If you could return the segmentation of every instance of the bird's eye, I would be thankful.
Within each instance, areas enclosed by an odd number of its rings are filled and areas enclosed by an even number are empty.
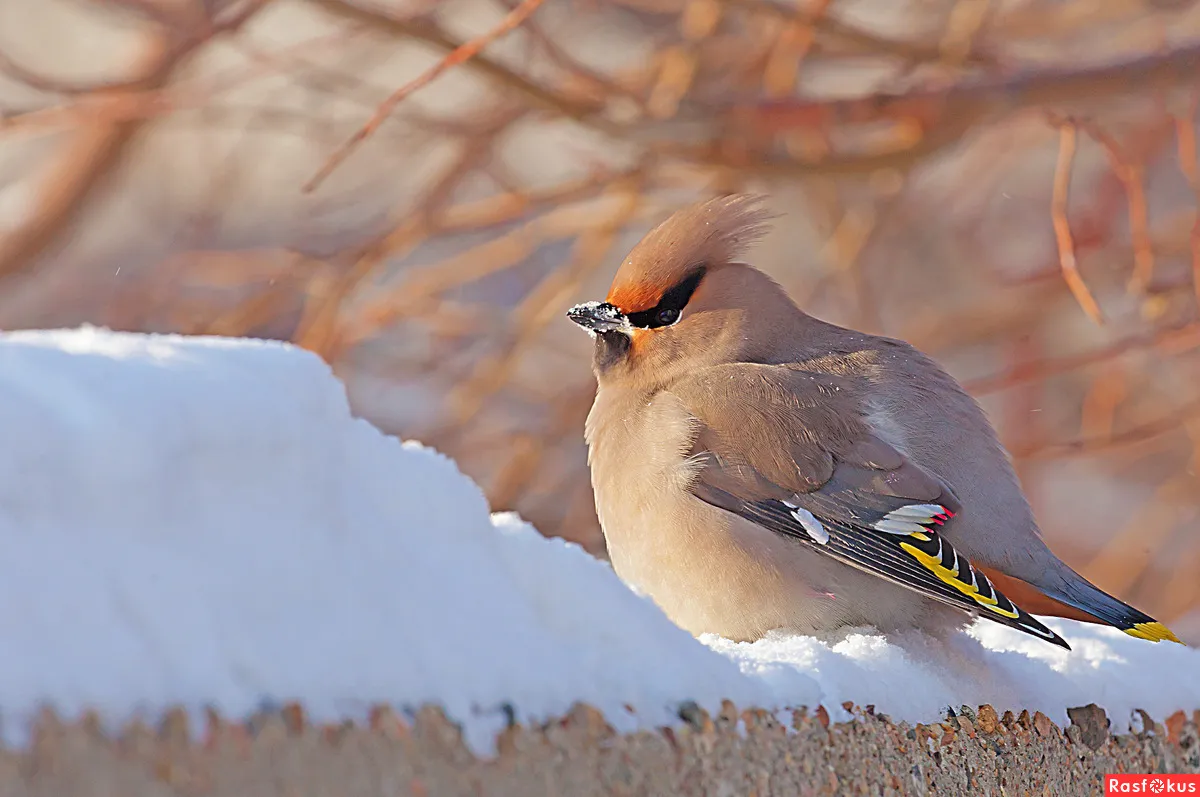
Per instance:
[[[663,326],[672,324],[679,318],[680,312],[678,309],[672,308],[667,308],[659,311],[656,317],[658,324]]]

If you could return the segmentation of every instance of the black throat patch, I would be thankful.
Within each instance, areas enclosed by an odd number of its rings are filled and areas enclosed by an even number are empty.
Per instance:
[[[632,346],[632,341],[629,335],[620,331],[606,331],[595,334],[595,340],[593,364],[597,371],[603,372],[626,357]]]

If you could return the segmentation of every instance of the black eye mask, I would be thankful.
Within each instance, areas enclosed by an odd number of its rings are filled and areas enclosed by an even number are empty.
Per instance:
[[[670,325],[675,323],[705,275],[706,268],[702,266],[696,269],[685,278],[666,292],[655,306],[646,310],[627,314],[628,319],[632,326],[651,329]]]

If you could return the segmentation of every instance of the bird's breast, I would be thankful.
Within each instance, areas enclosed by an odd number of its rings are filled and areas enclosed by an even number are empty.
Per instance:
[[[651,597],[673,621],[695,634],[714,633],[733,639],[752,640],[771,628],[795,625],[795,613],[806,611],[801,600],[809,594],[806,586],[780,570],[800,571],[790,559],[805,554],[799,548],[699,500],[691,492],[696,465],[687,459],[694,435],[691,417],[677,398],[669,394],[647,397],[607,394],[602,389],[586,424],[590,463],[597,510],[615,572],[627,583]]]
[[[588,456],[598,516],[614,563],[622,556],[622,549],[638,543],[647,535],[642,532],[660,523],[684,499],[690,497],[688,490],[695,474],[685,457],[694,433],[690,414],[678,399],[669,393],[642,394],[601,388],[587,420],[585,433],[589,451]]]

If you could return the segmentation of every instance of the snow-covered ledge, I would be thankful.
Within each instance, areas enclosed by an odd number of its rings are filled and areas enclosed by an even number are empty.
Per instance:
[[[1070,653],[995,625],[977,627],[947,645],[914,635],[889,641],[867,630],[824,640],[778,636],[750,645],[690,637],[618,580],[607,565],[560,541],[546,540],[513,515],[492,515],[480,490],[447,459],[415,443],[402,443],[352,416],[341,384],[317,356],[274,342],[127,334],[85,329],[0,334],[0,600],[8,618],[0,624],[0,713],[9,749],[26,749],[35,718],[47,706],[69,720],[91,710],[110,733],[136,717],[155,724],[171,706],[183,706],[199,734],[208,708],[233,719],[298,700],[311,722],[366,721],[373,703],[391,703],[401,713],[434,704],[461,727],[466,747],[484,757],[496,754],[496,737],[514,722],[529,724],[567,715],[578,702],[595,707],[615,733],[666,727],[688,733],[688,714],[719,716],[723,701],[770,710],[770,721],[790,726],[793,708],[835,723],[852,718],[842,704],[869,705],[892,722],[941,723],[948,707],[991,705],[997,712],[1040,712],[1065,727],[1069,708],[1095,703],[1108,712],[1113,732],[1146,730],[1138,708],[1159,720],[1200,708],[1200,650],[1149,644],[1110,630],[1064,621],[1050,621],[1075,649]]]

